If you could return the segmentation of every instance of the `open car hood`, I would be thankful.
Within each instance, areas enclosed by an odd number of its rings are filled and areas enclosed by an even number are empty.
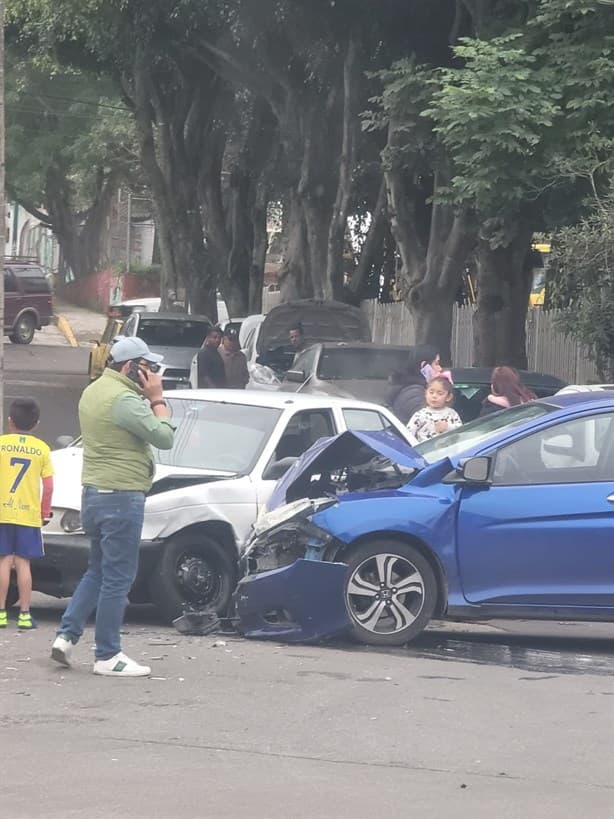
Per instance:
[[[414,472],[424,469],[428,464],[418,452],[392,430],[367,432],[347,431],[333,437],[320,439],[295,462],[277,484],[267,505],[268,511],[301,498],[314,496],[312,490],[314,477],[326,473],[364,467],[373,463],[377,456],[406,471]]]
[[[278,305],[267,314],[260,328],[257,341],[257,353],[261,354],[289,344],[288,340],[290,328],[300,322],[304,328],[306,343],[312,343],[327,341],[371,341],[371,333],[367,317],[360,308],[350,306],[341,302],[332,301],[328,302],[307,299],[292,301]]]

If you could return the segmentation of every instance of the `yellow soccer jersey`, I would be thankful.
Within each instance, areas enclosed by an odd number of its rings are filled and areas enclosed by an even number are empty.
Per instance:
[[[41,479],[53,475],[49,447],[39,439],[29,434],[9,434],[0,436],[0,523],[9,523],[27,526],[41,527]]]

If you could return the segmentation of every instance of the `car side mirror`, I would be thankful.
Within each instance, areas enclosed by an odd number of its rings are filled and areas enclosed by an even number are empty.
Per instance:
[[[306,380],[306,376],[304,371],[296,370],[288,370],[285,375],[285,380],[295,383],[302,383]]]
[[[464,480],[470,483],[484,483],[489,480],[491,465],[491,458],[483,456],[477,456],[468,460],[463,464],[461,473]]]
[[[262,478],[264,480],[279,480],[297,460],[297,458],[289,456],[276,461],[270,462],[264,471]]]

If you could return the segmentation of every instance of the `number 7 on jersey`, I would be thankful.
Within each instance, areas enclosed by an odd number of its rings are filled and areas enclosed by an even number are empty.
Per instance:
[[[20,466],[19,471],[9,491],[10,493],[14,493],[17,489],[31,464],[31,459],[13,457],[10,461],[10,466]]]

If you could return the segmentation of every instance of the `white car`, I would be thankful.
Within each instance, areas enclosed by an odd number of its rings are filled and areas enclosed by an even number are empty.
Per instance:
[[[408,431],[387,408],[350,399],[271,392],[224,390],[181,390],[166,395],[177,429],[175,444],[170,451],[155,450],[156,468],[154,483],[146,501],[139,570],[130,598],[135,602],[154,602],[169,621],[181,614],[184,603],[215,605],[220,610],[227,606],[237,578],[237,564],[240,552],[260,512],[264,509],[276,483],[294,461],[317,440],[347,430],[377,430],[391,427],[412,444]],[[46,557],[33,563],[35,589],[58,597],[71,595],[88,562],[89,543],[80,526],[82,450],[77,440],[74,445],[51,453],[55,472],[54,516],[44,531]]]

